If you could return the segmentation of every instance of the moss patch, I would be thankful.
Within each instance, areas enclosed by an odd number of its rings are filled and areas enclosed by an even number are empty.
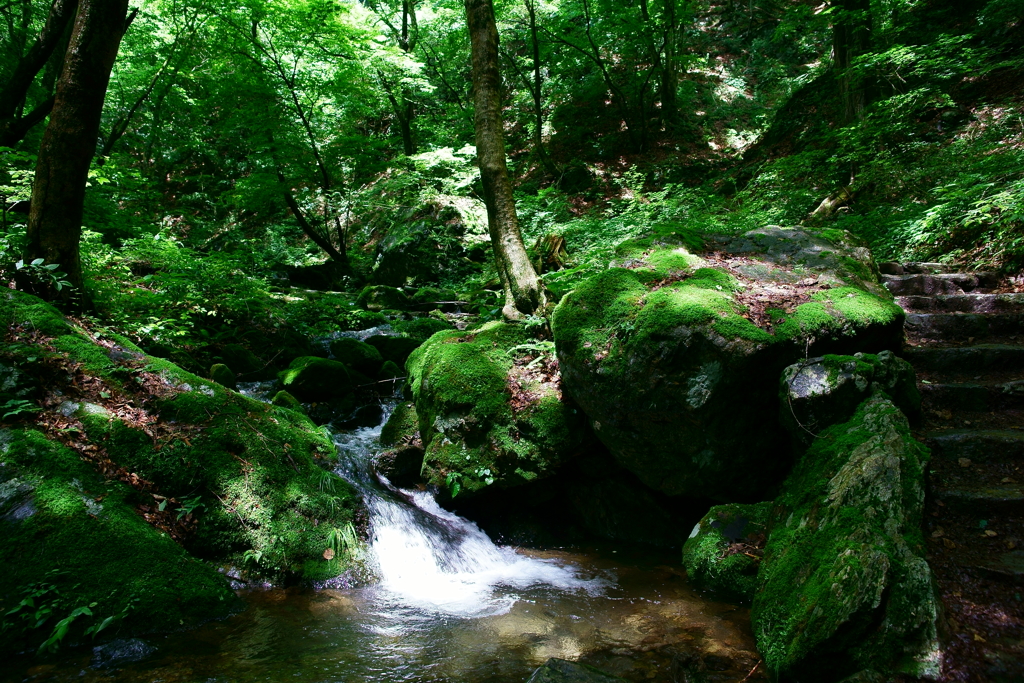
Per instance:
[[[772,506],[771,502],[748,505],[732,504],[713,507],[696,526],[683,546],[682,562],[691,580],[698,585],[711,590],[726,599],[749,603],[755,592],[760,559],[766,536],[768,519]]]
[[[938,675],[937,604],[920,529],[924,496],[923,471],[929,451],[912,439],[905,417],[889,400],[879,393],[862,404],[850,421],[830,428],[817,439],[788,478],[778,499],[753,604],[752,620],[759,648],[770,671],[781,678],[832,681],[866,668],[924,676]]]
[[[552,474],[561,462],[575,454],[584,438],[582,415],[570,404],[563,401],[558,385],[557,367],[548,351],[519,326],[494,322],[470,333],[440,332],[412,354],[406,364],[425,451],[423,474],[432,483],[446,486],[450,492],[478,492],[490,486],[508,488]]]

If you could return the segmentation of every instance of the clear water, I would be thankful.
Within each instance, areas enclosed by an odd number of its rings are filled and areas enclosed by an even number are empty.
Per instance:
[[[380,579],[372,585],[352,589],[291,589],[249,593],[245,613],[189,632],[147,639],[158,651],[143,660],[104,670],[92,668],[89,648],[71,649],[48,663],[30,658],[8,662],[3,681],[245,682],[254,681],[371,682],[462,681],[472,683],[527,680],[532,670],[552,657],[583,661],[631,680],[691,681],[696,670],[707,681],[743,681],[757,663],[746,610],[709,600],[690,589],[678,564],[678,556],[614,546],[569,549],[525,550],[495,545],[475,524],[439,507],[427,491],[397,489],[374,474],[371,467],[379,426],[334,434],[339,454],[338,471],[362,491],[370,514],[370,538],[367,560]],[[259,398],[262,385],[245,389]],[[746,680],[760,679],[759,670]],[[385,405],[385,420],[393,404]]]

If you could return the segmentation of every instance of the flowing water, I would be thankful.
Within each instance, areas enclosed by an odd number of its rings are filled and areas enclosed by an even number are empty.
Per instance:
[[[362,492],[369,511],[370,539],[366,560],[380,580],[359,588],[327,587],[249,592],[248,607],[241,615],[185,633],[147,639],[156,651],[141,660],[97,669],[89,648],[71,649],[51,663],[27,659],[10,662],[2,680],[218,682],[279,681],[351,682],[456,681],[475,683],[524,680],[550,657],[584,661],[631,680],[681,681],[685,680],[744,681],[757,662],[745,609],[711,601],[690,589],[678,565],[678,555],[611,545],[588,548],[528,550],[497,546],[475,524],[441,508],[427,491],[397,489],[372,473],[371,462],[381,425],[334,433],[339,455],[337,471]],[[244,387],[249,394],[260,398],[262,385]]]

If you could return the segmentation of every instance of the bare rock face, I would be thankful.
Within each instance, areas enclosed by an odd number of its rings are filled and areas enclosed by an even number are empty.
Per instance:
[[[843,231],[827,230],[819,233],[769,226],[734,238],[723,237],[704,245],[695,236],[674,231],[620,245],[617,265],[588,280],[563,299],[553,314],[552,325],[565,391],[583,408],[596,434],[622,466],[636,474],[645,485],[667,494],[708,497],[727,502],[755,499],[782,479],[791,462],[779,416],[778,376],[785,367],[810,354],[876,352],[900,347],[904,314],[880,283],[868,250]]]

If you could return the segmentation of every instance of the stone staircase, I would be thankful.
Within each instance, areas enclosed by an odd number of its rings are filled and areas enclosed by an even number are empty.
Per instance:
[[[943,639],[946,658],[942,680],[1010,682],[1024,682],[1024,293],[1010,293],[995,273],[959,272],[943,264],[927,263],[881,264],[884,283],[907,313],[904,357],[915,367],[923,402],[923,416],[916,435],[932,449],[925,526],[927,553],[945,606]]]

